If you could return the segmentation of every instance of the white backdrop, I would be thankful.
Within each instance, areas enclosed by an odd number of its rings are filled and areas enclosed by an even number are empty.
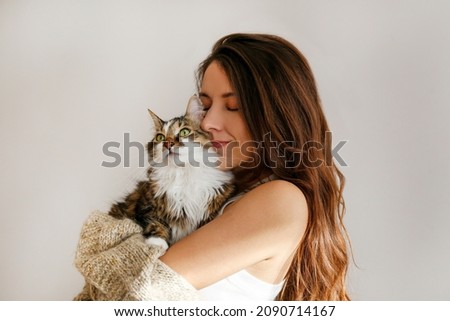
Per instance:
[[[263,32],[281,35],[296,44],[308,58],[315,73],[334,139],[349,141],[339,152],[349,166],[341,168],[347,178],[346,196],[347,208],[346,222],[352,241],[356,267],[352,265],[348,282],[350,295],[356,300],[450,300],[450,174],[450,132],[448,128],[450,100],[450,1],[371,0],[229,1],[29,0],[0,0],[0,214],[0,300],[69,300],[82,288],[83,280],[72,264],[82,222],[93,208],[107,210],[112,201],[124,195],[144,170],[138,166],[137,149],[131,149],[131,167],[104,168],[100,163],[110,160],[102,152],[103,143],[114,141],[124,144],[124,133],[129,133],[132,141],[147,142],[149,131],[148,107],[167,118],[182,113],[189,96],[194,92],[194,70],[220,36],[233,32]]]

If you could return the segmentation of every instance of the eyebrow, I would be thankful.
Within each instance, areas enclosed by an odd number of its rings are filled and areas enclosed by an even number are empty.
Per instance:
[[[220,96],[223,98],[235,97],[236,96],[234,92],[228,92],[223,94]],[[211,99],[209,95],[203,92],[199,92],[199,96],[202,97],[208,98]]]

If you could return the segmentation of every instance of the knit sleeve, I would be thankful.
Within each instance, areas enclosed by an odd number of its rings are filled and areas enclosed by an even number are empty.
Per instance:
[[[82,228],[75,259],[75,265],[85,279],[86,284],[82,292],[74,299],[79,300],[195,300],[199,298],[198,293],[186,280],[158,259],[165,251],[160,247],[147,245],[142,234],[142,228],[130,219],[116,219],[104,213],[96,211],[89,216]]]

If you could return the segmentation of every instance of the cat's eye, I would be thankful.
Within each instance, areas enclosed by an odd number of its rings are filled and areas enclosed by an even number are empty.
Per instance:
[[[162,134],[157,134],[155,138],[155,139],[157,142],[161,142],[165,140],[165,136]]]
[[[184,137],[188,136],[191,132],[191,130],[187,128],[184,128],[179,131],[179,135],[180,137]]]

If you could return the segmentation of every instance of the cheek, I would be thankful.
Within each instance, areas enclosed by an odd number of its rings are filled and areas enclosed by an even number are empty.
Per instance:
[[[193,137],[192,136],[180,139],[180,144],[179,144],[182,149],[195,148],[199,148],[210,142],[209,138],[206,136],[197,135]]]
[[[211,141],[208,136],[209,135],[200,136],[199,134],[196,138],[196,141],[198,141],[202,147],[211,143]]]
[[[155,159],[159,157],[161,157],[163,148],[162,143],[149,143],[148,148],[148,155],[150,159]]]
[[[239,121],[236,121],[235,124],[234,129],[236,134],[236,138],[241,142],[243,143],[244,142],[250,141],[252,140],[250,132],[246,123],[243,119],[239,119]]]
[[[201,153],[205,144],[209,143],[209,140],[202,137],[196,136],[194,140],[191,138],[184,138],[180,139],[180,142],[178,151],[180,155],[196,154]]]

